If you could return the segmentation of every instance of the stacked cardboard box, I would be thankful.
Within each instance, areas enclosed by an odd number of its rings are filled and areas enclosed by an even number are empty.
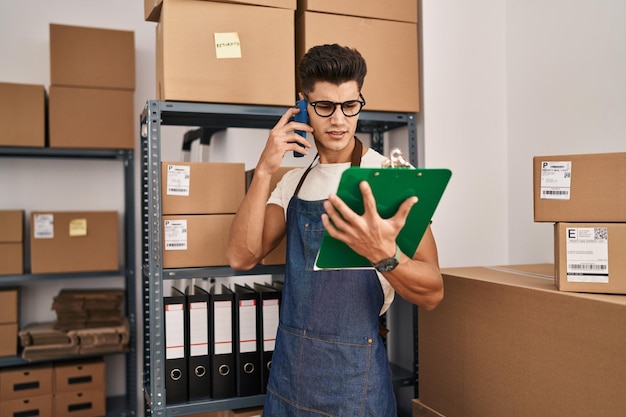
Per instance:
[[[105,366],[102,359],[92,359],[87,361],[8,368],[0,369],[0,417],[31,416],[82,417],[98,417],[106,414],[106,387]]]
[[[419,112],[419,85],[417,13],[417,2],[413,0],[396,0],[389,2],[374,0],[346,0],[330,2],[326,0],[299,0],[296,21],[296,60],[298,61],[310,47],[321,44],[336,43],[358,49],[367,61],[368,71],[362,91],[367,104],[366,110],[413,112]]]
[[[94,360],[75,362],[55,364],[53,372],[53,383],[54,391],[53,400],[54,416],[95,417],[106,415],[106,374],[105,365],[102,359]]]
[[[114,211],[91,211],[83,212],[51,211],[47,212],[35,211],[30,214],[31,219],[30,236],[30,256],[31,270],[33,274],[47,273],[110,271],[119,271],[119,264],[118,213]]]
[[[158,99],[203,102],[274,105],[292,105],[295,101],[294,46],[294,12],[297,0],[225,1],[182,0],[145,0],[146,18],[158,22],[156,29],[157,81],[156,90]]]
[[[231,222],[245,194],[245,167],[243,163],[173,162],[162,162],[162,173],[163,268],[172,268],[219,266],[227,266],[226,249]]]
[[[49,94],[49,135],[50,147],[63,148],[87,148],[134,149],[134,113],[135,67],[134,32],[128,31],[50,24],[50,60],[51,82]]]
[[[24,210],[0,210],[0,275],[18,275],[23,274],[24,268]]]
[[[626,189],[623,185],[626,181],[626,153],[600,153],[596,154],[541,156],[534,157],[534,221],[539,222],[554,222],[555,281],[558,288],[563,291],[626,294],[626,240]]]
[[[46,122],[46,91],[43,85],[4,83],[0,82],[0,124],[2,128],[0,136],[0,146],[45,147]]]
[[[17,353],[17,335],[19,319],[19,290],[15,288],[5,288],[0,291],[0,336],[0,356],[15,356]]]
[[[51,364],[46,365],[26,366],[0,369],[0,417],[29,416],[53,416],[53,368]]]

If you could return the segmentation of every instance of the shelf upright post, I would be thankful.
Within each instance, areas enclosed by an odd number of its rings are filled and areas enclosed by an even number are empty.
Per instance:
[[[145,412],[146,416],[164,417],[166,413],[165,380],[165,345],[162,303],[163,294],[162,261],[161,194],[161,114],[159,101],[149,100],[142,114],[140,123],[142,158],[142,192],[143,252],[142,268],[143,272],[144,338],[144,370]]]
[[[129,322],[130,329],[136,329],[137,324],[136,309],[136,287],[137,283],[135,278],[136,274],[135,231],[135,203],[134,150],[125,150],[123,153],[124,175],[125,210],[124,214],[125,220],[125,258],[124,265],[125,269],[126,307],[126,312]],[[130,331],[129,350],[126,361],[126,394],[127,408],[130,412],[130,416],[136,416],[137,412],[137,383],[138,379],[137,372],[137,342],[136,331]]]

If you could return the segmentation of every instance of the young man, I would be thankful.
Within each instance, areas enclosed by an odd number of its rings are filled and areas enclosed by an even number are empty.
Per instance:
[[[365,214],[357,215],[335,195],[341,173],[350,166],[380,167],[384,157],[371,149],[364,148],[355,136],[358,115],[365,103],[361,91],[366,73],[366,63],[358,51],[334,44],[312,47],[300,62],[301,97],[308,101],[309,125],[292,121],[298,109],[290,107],[273,128],[257,165],[253,180],[233,222],[228,249],[228,256],[233,269],[251,269],[287,235],[287,259],[280,322],[264,408],[264,417],[301,416],[355,416],[396,417],[396,407],[387,355],[379,331],[379,315],[386,311],[396,292],[408,301],[427,309],[436,308],[443,296],[443,286],[434,239],[429,227],[415,254],[403,254],[394,243],[416,198],[407,199],[392,218],[382,219],[378,214],[371,190],[365,181],[360,186],[365,205]],[[371,262],[375,269],[314,271],[314,261],[325,229]],[[293,169],[286,174],[273,192],[269,189],[271,177],[280,166],[285,153],[295,151],[307,154],[312,145],[294,130],[310,132],[314,138],[318,156],[308,169]]]

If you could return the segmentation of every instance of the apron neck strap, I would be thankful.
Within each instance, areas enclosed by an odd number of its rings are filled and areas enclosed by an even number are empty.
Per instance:
[[[356,167],[360,166],[362,154],[363,146],[362,142],[355,136],[355,144],[352,152],[351,159],[351,166]],[[303,183],[305,179],[314,166],[315,161],[320,157],[317,153],[313,160],[309,166],[305,171],[302,176],[294,192],[294,197],[298,194]]]

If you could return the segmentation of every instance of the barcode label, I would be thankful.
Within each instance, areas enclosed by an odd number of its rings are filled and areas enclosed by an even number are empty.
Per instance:
[[[186,218],[181,220],[165,220],[163,233],[164,235],[164,244],[165,250],[187,250],[187,222]]]
[[[167,168],[167,180],[166,193],[167,195],[184,196],[189,196],[190,192],[190,166],[182,165],[173,165],[169,164]]]
[[[601,283],[609,283],[608,248],[608,228],[604,227],[573,227],[565,229],[566,236],[567,276],[567,282]]]
[[[540,199],[570,200],[571,176],[571,168],[572,166],[571,161],[541,161]]]

